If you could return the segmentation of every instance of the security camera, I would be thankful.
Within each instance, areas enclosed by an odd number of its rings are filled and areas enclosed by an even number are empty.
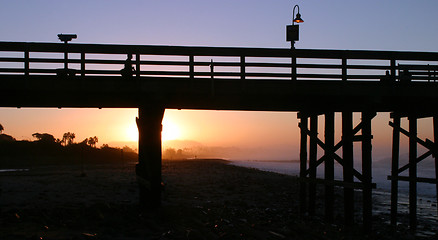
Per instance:
[[[57,35],[60,41],[67,42],[77,38],[77,35],[75,34],[59,34]]]

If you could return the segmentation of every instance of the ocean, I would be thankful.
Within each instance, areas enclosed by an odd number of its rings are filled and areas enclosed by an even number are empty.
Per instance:
[[[376,162],[373,166],[373,183],[376,183],[376,189],[373,189],[373,198],[378,200],[379,204],[373,206],[373,214],[390,214],[391,184],[390,180],[387,180],[387,176],[390,175],[391,170],[387,163],[381,162]],[[418,183],[417,186],[417,218],[422,220],[424,222],[435,225],[438,218],[437,209],[436,184]],[[299,161],[278,161],[256,160],[231,160],[230,164],[243,167],[259,169],[259,170],[272,172],[294,176],[299,176]],[[401,214],[407,215],[409,211],[409,195],[408,197],[409,187],[408,182],[403,182],[399,181],[398,208],[398,213]],[[421,177],[435,178],[435,167],[426,166],[422,166],[418,165],[418,176]],[[342,180],[342,170],[341,165],[335,164],[335,179]],[[317,174],[318,178],[323,178],[322,167]],[[427,232],[423,233],[427,235],[431,235]],[[360,172],[362,170],[356,169]]]
[[[234,165],[239,166],[258,169],[264,171],[274,172],[294,176],[299,176],[299,168],[300,166],[299,161],[282,161],[278,160],[274,161],[264,160],[233,160],[229,162]],[[387,192],[390,192],[391,181],[386,178],[391,173],[391,169],[387,165],[389,164],[382,164],[381,162],[377,162],[373,167],[372,171],[373,183],[376,183],[376,190]],[[418,195],[422,197],[435,198],[436,201],[436,188],[435,184],[423,183],[417,183]],[[418,165],[418,177],[435,178],[435,169],[428,166],[422,166]],[[409,190],[408,182],[399,181],[399,193],[403,194],[407,194]],[[339,164],[335,164],[335,179],[342,180],[342,168]],[[323,178],[323,166],[319,166],[317,174],[318,178]],[[360,172],[362,170],[356,169]]]

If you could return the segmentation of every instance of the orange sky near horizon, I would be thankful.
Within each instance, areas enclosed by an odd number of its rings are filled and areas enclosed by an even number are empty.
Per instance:
[[[274,112],[267,114],[263,112],[217,111],[183,110],[177,110],[167,109],[163,119],[163,131],[162,135],[163,141],[170,140],[189,140],[196,141],[209,146],[253,146],[257,147],[261,145],[293,145],[296,141],[293,136],[297,134],[296,113]],[[2,108],[0,111],[3,116],[1,124],[6,128],[4,132],[20,140],[34,140],[31,135],[36,132],[53,134],[56,138],[61,138],[64,132],[76,132],[76,142],[91,136],[97,136],[99,140],[99,145],[107,143],[120,144],[137,141],[138,135],[135,119],[138,115],[137,109],[71,109],[67,108],[53,109],[23,108],[19,109],[11,108]]]
[[[208,147],[233,147],[247,152],[252,158],[267,159],[271,156],[275,158],[290,159],[298,159],[300,137],[296,112],[258,112],[224,111],[178,110],[166,109],[163,121],[163,141],[172,140],[187,140],[196,142]],[[129,146],[133,149],[137,148],[138,133],[135,122],[137,114],[137,109],[56,109],[0,108],[3,117],[1,123],[5,129],[4,133],[11,135],[20,140],[34,140],[31,135],[36,132],[53,134],[56,138],[61,138],[64,132],[73,132],[77,135],[75,141],[79,142],[88,137],[95,136],[99,138],[98,146],[105,144],[117,147]],[[392,128],[388,125],[389,113],[380,113],[373,121],[373,151],[376,159],[390,156],[392,144]],[[419,120],[419,137],[433,139],[432,122],[430,118]],[[340,141],[341,118],[340,113],[336,113],[336,140]],[[319,116],[319,138],[324,139],[324,116]],[[355,126],[360,120],[360,113],[354,113]],[[407,140],[401,137],[402,146],[407,146]],[[401,125],[407,129],[407,121],[403,120]],[[355,148],[360,150],[360,144]]]

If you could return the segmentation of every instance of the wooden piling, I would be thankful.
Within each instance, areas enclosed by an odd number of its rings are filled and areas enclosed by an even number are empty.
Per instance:
[[[363,123],[362,132],[362,171],[364,188],[363,189],[363,226],[365,231],[370,231],[372,227],[372,165],[372,145],[371,141],[372,137],[371,126],[371,121],[375,114],[368,112],[362,112],[362,125]]]
[[[310,134],[315,137],[310,137],[309,146],[309,178],[312,180],[316,180],[317,170],[317,143],[316,138],[318,134],[318,115],[314,114],[310,116]],[[315,214],[315,209],[316,187],[316,181],[311,181],[309,184],[309,215],[312,215],[311,216]]]
[[[344,142],[343,145],[343,179],[345,183],[353,183],[353,133],[352,129],[353,119],[352,112],[346,111],[342,113],[342,138]],[[344,187],[344,208],[345,226],[352,226],[354,223],[354,189],[352,188]]]
[[[140,200],[140,205],[144,208],[156,207],[161,205],[161,142],[162,120],[164,113],[164,108],[155,106],[139,107],[139,116],[136,120],[139,131],[139,162],[136,166],[136,173],[139,186]]]
[[[300,132],[301,136],[300,139],[300,178],[303,180],[306,176],[305,171],[306,173],[307,165],[307,135],[306,131],[308,124],[308,117],[303,115],[299,112],[300,124]],[[306,210],[306,191],[307,183],[304,181],[300,181],[300,214],[303,216]]]
[[[399,158],[400,136],[400,131],[399,131],[401,123],[401,119],[399,115],[393,112],[391,115],[393,119],[393,123],[394,125],[393,129],[392,150],[392,157],[391,180],[391,225],[395,227],[397,224],[398,198],[398,178]]]
[[[438,115],[434,115],[433,118],[434,143],[433,156],[435,160],[435,171],[436,179],[438,179],[438,146],[437,148],[438,140]],[[438,201],[438,181],[436,184],[436,193],[437,203]],[[437,217],[438,215],[438,205],[437,207]]]
[[[329,112],[325,114],[325,149],[324,172],[324,177],[327,182],[334,181],[334,155],[333,157],[334,151],[334,120],[335,122],[334,112]],[[334,187],[330,184],[325,184],[325,217],[326,221],[330,223],[333,222],[333,215],[334,193]]]
[[[409,165],[410,163],[409,170],[409,222],[411,230],[415,230],[417,226],[416,211],[417,213],[417,165],[416,161],[417,157],[417,144],[416,140],[417,134],[417,117],[412,115],[408,117],[409,123],[409,130],[410,134],[409,139]]]

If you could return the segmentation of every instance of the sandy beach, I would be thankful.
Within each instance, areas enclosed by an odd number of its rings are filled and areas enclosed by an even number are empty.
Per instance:
[[[135,163],[85,165],[83,169],[80,165],[37,166],[25,171],[0,173],[0,208],[1,212],[0,239],[191,239],[437,239],[429,232],[435,232],[437,226],[427,222],[422,222],[421,231],[416,233],[410,232],[405,224],[401,224],[395,232],[388,225],[388,212],[374,215],[373,231],[365,234],[361,231],[360,220],[360,209],[356,212],[358,225],[352,229],[346,230],[342,225],[342,197],[338,193],[336,220],[335,224],[324,224],[322,198],[318,197],[316,216],[299,217],[298,182],[295,177],[234,166],[222,160],[185,160],[183,161],[163,161],[163,178],[166,184],[163,194],[163,207],[142,212],[139,210],[137,185],[134,171]],[[356,204],[360,207],[360,196]]]

